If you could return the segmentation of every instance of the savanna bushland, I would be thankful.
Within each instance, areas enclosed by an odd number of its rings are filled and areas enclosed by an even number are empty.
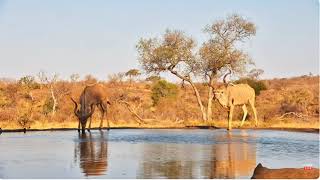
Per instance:
[[[112,105],[108,107],[108,113],[107,117],[112,127],[181,127],[203,125],[213,125],[223,127],[227,127],[227,110],[223,108],[215,101],[212,102],[212,119],[207,121],[203,121],[201,112],[199,109],[193,88],[189,85],[180,83],[171,83],[157,77],[152,77],[147,80],[128,80],[121,75],[115,74],[110,76],[108,81],[100,82],[106,86],[108,90],[106,93],[110,100]],[[40,129],[47,128],[77,128],[77,119],[73,113],[74,105],[70,99],[70,97],[78,98],[85,85],[97,82],[91,75],[82,80],[58,80],[52,83],[38,83],[33,76],[26,76],[17,81],[9,80],[1,80],[0,85],[0,128],[5,129],[34,128]],[[305,75],[300,77],[264,80],[259,80],[247,78],[240,79],[239,82],[250,82],[249,84],[255,87],[257,93],[256,100],[256,106],[258,113],[259,127],[319,128],[319,124],[318,120],[319,114],[319,76],[313,76]],[[195,83],[203,102],[206,102],[208,91],[205,84],[199,83]],[[235,128],[239,124],[242,117],[242,112],[241,107],[236,107],[234,115],[234,124]],[[252,111],[248,107],[249,113],[246,121],[244,127],[253,127]],[[93,126],[98,127],[99,119],[99,112],[94,114]]]
[[[111,127],[144,127],[148,128],[167,127],[209,126],[226,127],[227,123],[227,109],[222,108],[214,98],[213,91],[225,85],[221,81],[222,77],[225,81],[227,72],[232,72],[232,79],[227,83],[247,83],[255,90],[259,127],[315,128],[319,128],[319,76],[305,75],[299,77],[263,80],[259,79],[264,70],[256,68],[253,61],[243,48],[248,40],[253,38],[256,34],[256,27],[254,23],[238,15],[234,14],[210,24],[203,28],[203,32],[207,35],[207,39],[199,45],[194,38],[179,30],[166,30],[161,37],[141,38],[136,45],[141,70],[134,69],[114,74],[109,74],[105,81],[98,81],[91,74],[82,79],[76,73],[68,79],[60,79],[58,75],[49,75],[44,72],[40,72],[34,76],[25,76],[18,80],[4,79],[0,80],[0,128],[5,129],[30,128],[40,129],[51,128],[77,128],[77,119],[73,113],[73,104],[70,98],[78,99],[85,85],[100,83],[109,89],[106,93],[111,104],[108,108],[107,118],[110,122]],[[234,126],[239,125],[242,114],[241,107],[236,107],[234,114]],[[162,72],[174,75],[179,81],[173,83],[159,76]],[[253,128],[252,111],[249,107],[249,112],[245,126]],[[98,126],[99,113],[95,113],[93,119],[93,127]]]

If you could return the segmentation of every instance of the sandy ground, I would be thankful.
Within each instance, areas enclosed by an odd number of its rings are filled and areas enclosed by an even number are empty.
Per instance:
[[[125,121],[109,122],[111,129],[171,129],[188,129],[192,128],[205,129],[227,129],[227,120],[216,120],[212,122],[191,121],[185,122],[176,122],[161,120],[145,120],[145,122],[140,124],[135,119],[130,121]],[[281,122],[273,123],[259,122],[256,128],[253,121],[245,121],[245,124],[240,128],[240,121],[233,121],[232,125],[233,129],[244,129],[265,130],[282,130],[289,131],[304,132],[319,133],[319,121],[300,122],[293,120],[286,123]],[[41,131],[48,130],[46,131],[61,130],[77,130],[78,125],[78,121],[66,121],[61,123],[51,122],[41,122],[43,123],[36,122],[32,124],[29,128],[26,128],[27,131]],[[0,121],[0,127],[2,132],[22,132],[25,130],[13,123],[7,124],[3,124],[2,125]],[[101,121],[97,119],[93,119],[92,124],[92,129],[98,129],[100,122]],[[108,121],[104,120],[104,128],[102,129],[107,129],[107,122]]]

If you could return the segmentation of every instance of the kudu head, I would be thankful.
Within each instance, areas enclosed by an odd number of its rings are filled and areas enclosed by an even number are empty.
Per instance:
[[[214,91],[214,98],[218,100],[221,106],[226,108],[228,105],[228,94],[227,90],[228,84],[226,81],[226,77],[231,74],[232,71],[229,68],[229,70],[223,77],[223,82],[224,82],[223,86],[215,90]]]
[[[85,130],[86,124],[89,117],[91,117],[94,112],[95,109],[93,108],[95,107],[94,104],[91,104],[91,105],[87,107],[83,107],[79,109],[78,108],[78,104],[72,97],[71,99],[73,102],[75,106],[74,109],[74,113],[77,117],[81,124],[82,130],[83,131]]]

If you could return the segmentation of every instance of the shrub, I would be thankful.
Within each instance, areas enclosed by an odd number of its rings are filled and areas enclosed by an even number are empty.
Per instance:
[[[33,114],[33,104],[27,101],[21,100],[18,106],[17,107],[18,110],[16,118],[18,125],[22,128],[29,128],[32,123],[34,123],[32,116]]]
[[[98,82],[98,81],[93,75],[89,74],[84,77],[84,82],[87,84],[93,84]]]
[[[282,113],[293,112],[306,113],[307,111],[307,107],[312,101],[313,97],[312,93],[308,90],[304,89],[296,89],[285,92],[283,95],[283,101],[281,102],[281,106],[280,110]]]
[[[10,122],[15,118],[16,114],[16,110],[13,108],[8,109],[10,108],[3,109],[5,108],[1,108],[0,111],[0,115],[1,123],[6,122]]]
[[[28,90],[37,89],[41,88],[40,87],[40,84],[36,82],[34,77],[32,76],[27,76],[20,78],[20,80],[18,82],[18,84],[22,86],[24,88]]]
[[[21,128],[30,128],[30,125],[35,122],[33,120],[32,121],[29,115],[28,114],[24,114],[20,116],[19,116],[17,120],[18,124]]]
[[[160,76],[150,76],[146,78],[145,81],[148,81],[154,83],[162,79],[161,78]]]
[[[236,84],[241,84],[239,83],[247,84],[255,90],[255,93],[257,96],[260,95],[260,91],[266,90],[267,88],[266,84],[262,81],[249,78],[243,78],[241,79],[240,79],[234,82]]]
[[[111,85],[112,84],[122,83],[124,78],[125,74],[120,72],[121,73],[117,73],[109,74],[108,77],[108,81]]]
[[[170,83],[164,80],[160,80],[156,83],[155,83],[152,89],[152,93],[151,97],[153,101],[153,105],[157,105],[160,99],[163,98],[176,98],[176,97],[178,93],[178,89],[176,85],[172,83]]]
[[[50,97],[48,97],[45,101],[43,106],[42,113],[46,115],[47,115],[53,111],[53,107],[54,103],[52,98]]]
[[[11,104],[12,103],[9,98],[5,95],[5,93],[1,88],[0,91],[0,107],[4,107]]]

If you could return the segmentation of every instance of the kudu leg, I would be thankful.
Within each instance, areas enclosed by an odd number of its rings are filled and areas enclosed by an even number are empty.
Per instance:
[[[91,128],[92,117],[89,117],[90,121],[89,120],[89,125],[88,132],[90,132]]]
[[[233,105],[231,106],[230,107],[229,114],[228,125],[228,129],[229,131],[232,130],[232,119],[234,107]]]
[[[107,107],[103,102],[102,105],[101,105],[103,110],[104,110],[105,115],[107,115]],[[107,130],[111,129],[110,128],[109,122],[107,117]]]
[[[105,111],[104,105],[101,103],[100,106],[101,113],[101,117],[99,129],[103,128],[103,122]]]
[[[80,119],[78,122],[78,132],[80,132]]]
[[[246,118],[247,114],[247,111],[248,113],[245,103],[242,107],[243,111],[244,115],[243,113],[243,118],[241,122],[240,127],[242,127]]]
[[[250,101],[249,102],[250,104],[254,114],[255,120],[255,126],[257,127],[258,126],[257,113],[256,109],[254,105],[254,102]]]

